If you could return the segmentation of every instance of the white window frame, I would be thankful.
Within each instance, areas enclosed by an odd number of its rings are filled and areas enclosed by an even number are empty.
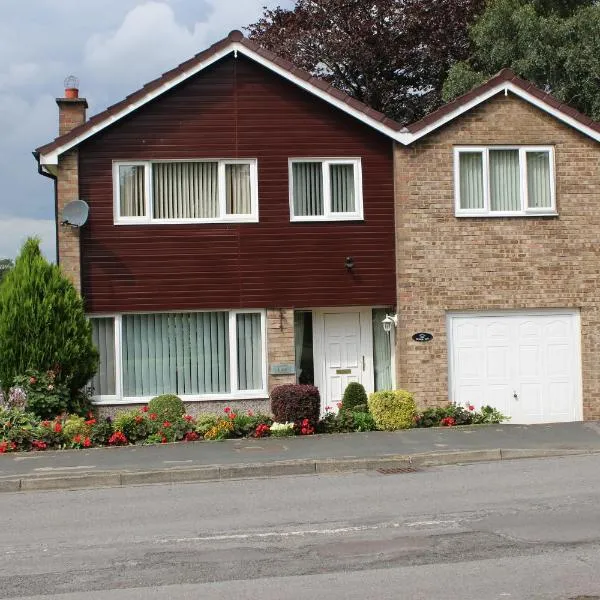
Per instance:
[[[363,220],[363,203],[361,158],[330,158],[312,157],[310,158],[289,158],[288,165],[290,218],[291,222],[337,221],[342,221]],[[294,214],[293,179],[293,164],[302,162],[315,163],[321,163],[322,167],[323,195],[324,214],[312,216],[298,216]],[[331,211],[330,170],[330,165],[349,164],[354,165],[355,211],[342,213]]]
[[[131,160],[125,160],[113,161],[114,225],[151,224],[175,224],[173,225],[212,223],[232,223],[259,222],[258,203],[258,168],[256,159],[217,159],[203,158],[201,159],[171,160],[151,160],[147,161]],[[153,201],[152,172],[153,164],[166,163],[190,163],[207,162],[218,163],[218,194],[219,216],[214,218],[183,218],[169,219],[153,217]],[[145,217],[129,217],[120,215],[120,191],[119,166],[143,166],[145,170]],[[226,165],[235,165],[237,164],[245,164],[250,166],[251,210],[250,214],[236,215],[226,215],[226,196],[225,173]]]
[[[454,183],[455,205],[455,217],[504,217],[527,216],[548,216],[557,215],[556,204],[555,157],[553,146],[456,146],[454,150]],[[515,150],[519,152],[520,187],[520,209],[516,211],[491,211],[490,206],[491,195],[490,190],[489,153],[495,150]],[[477,209],[467,208],[463,209],[460,205],[460,156],[464,153],[482,153],[484,199],[483,208]],[[528,152],[549,152],[550,187],[551,207],[530,208],[528,194],[526,157]]]
[[[88,319],[101,318],[113,318],[114,322],[116,395],[92,396],[92,402],[97,405],[108,404],[146,404],[153,396],[123,396],[122,334],[122,317],[131,314],[153,314],[203,312],[227,312],[229,320],[229,339],[230,391],[222,393],[202,394],[195,395],[185,394],[178,396],[186,402],[229,400],[264,399],[268,398],[267,332],[266,321],[266,311],[261,309],[237,309],[233,310],[221,309],[211,309],[213,310],[191,311],[187,310],[175,311],[138,311],[130,313],[101,313],[88,315]],[[238,385],[237,358],[237,314],[261,314],[262,358],[262,374],[263,388],[254,390],[239,390]]]

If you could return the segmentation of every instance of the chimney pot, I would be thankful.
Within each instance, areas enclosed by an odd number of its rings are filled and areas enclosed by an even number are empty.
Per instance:
[[[65,91],[65,98],[71,99],[75,99],[79,97],[79,92],[78,88],[74,87],[70,87],[72,88],[66,88]]]

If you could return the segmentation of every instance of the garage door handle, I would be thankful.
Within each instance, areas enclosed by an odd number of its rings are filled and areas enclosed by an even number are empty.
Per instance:
[[[514,391],[513,396],[514,399],[517,400],[518,400],[518,395],[516,391]]]

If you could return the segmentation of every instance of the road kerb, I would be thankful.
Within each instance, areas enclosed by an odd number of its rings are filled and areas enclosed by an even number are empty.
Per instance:
[[[262,463],[216,465],[192,468],[179,468],[143,471],[132,471],[93,473],[47,477],[32,476],[0,479],[0,493],[7,492],[55,490],[71,490],[106,487],[116,487],[138,485],[188,483],[301,475],[369,471],[367,470],[436,466],[480,462],[590,454],[598,453],[590,449],[489,449],[485,450],[438,452],[409,455],[388,455],[363,458],[348,457],[324,459],[303,459]]]

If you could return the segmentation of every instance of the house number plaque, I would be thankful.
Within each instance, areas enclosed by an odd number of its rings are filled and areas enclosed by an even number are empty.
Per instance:
[[[413,340],[417,342],[428,342],[432,340],[434,336],[430,333],[424,332],[418,332],[420,333],[415,333],[412,337]]]
[[[270,375],[294,375],[296,372],[295,364],[275,363],[270,365]]]

